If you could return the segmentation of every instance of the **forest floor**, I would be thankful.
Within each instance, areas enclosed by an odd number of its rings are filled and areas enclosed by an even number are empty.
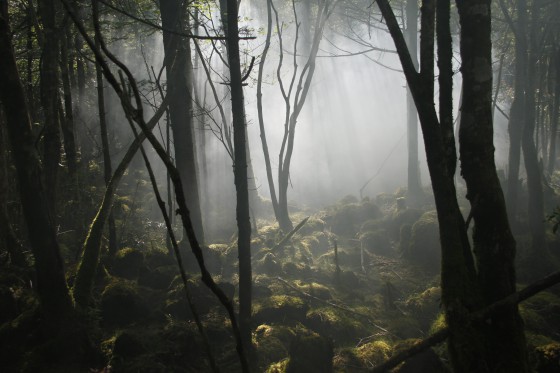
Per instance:
[[[277,245],[285,236],[272,221],[258,219],[258,232],[253,232],[253,359],[256,372],[365,372],[446,325],[440,308],[438,224],[435,212],[429,203],[420,208],[407,208],[400,194],[379,195],[374,201],[346,197],[334,205],[313,213],[295,235],[282,246]],[[164,248],[141,244],[120,249],[111,264],[98,275],[95,306],[88,317],[94,327],[92,337],[100,354],[100,364],[95,371],[132,372],[210,372],[206,351],[193,319],[193,311],[188,305],[175,260]],[[23,275],[14,268],[3,270],[0,278],[0,341],[12,341],[0,350],[1,371],[34,371],[38,363],[33,364],[35,321],[31,311],[37,307],[37,302]],[[532,298],[520,306],[526,329],[533,367],[539,372],[558,372],[560,353],[560,290],[557,286]],[[214,358],[223,372],[241,371],[226,311],[200,280],[193,257],[183,248],[183,259],[190,274],[188,288],[211,345]],[[226,294],[236,300],[238,279],[236,238],[209,245],[205,252],[206,265]],[[394,372],[449,372],[445,345],[439,345],[400,365]],[[291,216],[295,224],[308,217],[308,211],[301,211]],[[558,240],[550,235],[551,243]]]

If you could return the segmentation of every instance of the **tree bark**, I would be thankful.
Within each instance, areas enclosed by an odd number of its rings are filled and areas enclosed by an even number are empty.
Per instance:
[[[251,238],[251,230],[249,200],[247,163],[246,140],[246,124],[239,49],[238,8],[236,0],[227,0],[227,36],[228,61],[230,73],[234,147],[234,178],[236,189],[236,198],[237,202],[236,215],[238,230],[239,283],[239,327],[243,344],[246,351],[252,351],[251,332],[252,285],[251,252],[250,242]]]
[[[462,121],[459,133],[462,175],[467,183],[467,197],[471,205],[471,214],[474,222],[473,241],[473,251],[477,259],[478,281],[484,307],[515,293],[515,274],[514,263],[516,243],[510,229],[504,199],[496,170],[494,158],[492,106],[492,89],[491,0],[456,1],[459,12],[461,28],[461,50],[463,85]],[[491,321],[485,325],[484,334],[486,370],[492,372],[525,372],[529,371],[523,324],[515,304],[492,316]]]
[[[104,177],[105,186],[108,186],[113,175],[108,136],[107,123],[105,111],[105,106],[104,83],[101,67],[96,63],[97,100],[98,104],[99,122],[102,145]],[[108,243],[109,244],[108,253],[109,260],[115,255],[118,249],[117,244],[116,227],[114,215],[112,209],[111,210],[107,218],[109,238]]]
[[[74,177],[77,170],[77,154],[75,137],[74,132],[74,126],[73,103],[70,79],[68,61],[68,39],[65,34],[61,39],[60,48],[61,51],[60,56],[61,79],[63,84],[64,102],[64,118],[61,118],[61,125],[64,142],[64,146],[68,171],[71,177]],[[69,34],[69,24],[65,28],[65,32]]]
[[[55,1],[39,1],[39,14],[41,18],[43,26],[43,36],[42,54],[40,72],[40,80],[41,102],[43,108],[44,120],[43,143],[43,159],[45,170],[45,178],[46,194],[49,202],[49,206],[54,214],[56,202],[56,193],[58,177],[58,171],[61,155],[60,149],[61,147],[58,107],[58,100],[59,96],[58,91],[59,84],[58,61],[58,37],[56,27],[56,12]]]
[[[515,48],[515,66],[514,97],[510,112],[510,118],[508,128],[510,143],[508,161],[509,170],[507,184],[507,203],[510,220],[515,221],[517,210],[518,191],[520,186],[519,174],[521,151],[521,142],[525,120],[525,94],[527,74],[527,41],[526,37],[527,27],[527,11],[526,0],[517,0],[517,21],[515,25],[510,25],[516,29]]]
[[[170,100],[169,107],[170,121],[174,139],[176,164],[181,174],[184,191],[191,214],[197,238],[204,243],[204,234],[198,186],[198,176],[196,164],[193,131],[194,122],[193,118],[192,85],[192,70],[190,40],[185,38],[180,39],[178,43],[172,41],[179,36],[165,30],[185,31],[189,29],[187,14],[181,3],[173,0],[160,0],[160,7],[163,29],[163,39],[165,55],[165,63],[167,75],[167,87]]]
[[[29,239],[35,260],[37,291],[45,318],[44,323],[48,330],[54,333],[67,322],[73,310],[66,282],[62,259],[56,238],[55,225],[50,212],[49,202],[42,183],[42,171],[38,154],[34,146],[35,138],[32,132],[30,119],[23,87],[21,83],[17,69],[11,41],[11,33],[8,22],[8,9],[6,0],[0,0],[0,82],[0,99],[4,107],[9,138],[16,167],[23,211],[29,234]]]
[[[541,51],[537,49],[539,44],[539,39],[538,30],[540,26],[539,12],[540,2],[537,0],[533,0],[531,11],[530,45],[527,75],[527,84],[525,94],[525,122],[522,139],[522,147],[527,178],[528,200],[528,220],[531,233],[532,243],[532,250],[535,256],[545,257],[547,251],[545,238],[544,213],[544,201],[542,181],[542,172],[539,160],[535,141],[536,109],[535,94],[538,58]]]
[[[420,176],[418,153],[418,116],[415,104],[409,87],[407,87],[407,138],[408,160],[408,170],[407,187],[408,191],[407,198],[412,205],[418,204],[422,191]],[[406,17],[407,45],[415,68],[418,69],[417,49],[418,27],[418,13],[419,9],[417,0],[408,0],[406,4]]]

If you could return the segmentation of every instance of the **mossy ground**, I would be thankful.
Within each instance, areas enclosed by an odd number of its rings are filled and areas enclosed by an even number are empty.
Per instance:
[[[253,356],[255,372],[282,372],[319,371],[362,372],[386,360],[401,350],[445,326],[441,308],[441,292],[437,275],[439,246],[437,221],[431,205],[421,209],[406,208],[402,202],[402,192],[380,196],[373,201],[347,197],[330,207],[315,213],[293,238],[282,247],[276,247],[284,235],[273,222],[260,220],[252,242],[253,270]],[[163,238],[143,243],[129,239],[100,277],[94,293],[95,304],[88,316],[93,329],[94,342],[102,357],[101,362],[89,368],[99,369],[111,365],[114,372],[210,372],[207,355],[186,298],[174,257],[170,257]],[[1,365],[15,371],[25,368],[25,361],[36,352],[43,341],[33,330],[37,323],[37,302],[29,286],[30,274],[13,268],[0,274],[0,342],[5,347],[0,352]],[[240,372],[228,318],[220,304],[201,281],[192,257],[185,248],[181,247],[188,273],[188,289],[212,347],[212,354],[223,372]],[[533,366],[548,369],[559,357],[560,301],[557,288],[530,299],[521,306],[532,354]],[[234,236],[211,244],[204,251],[206,262],[217,283],[237,303],[237,242]],[[413,364],[431,372],[445,372],[445,348],[440,346],[417,357]],[[118,205],[123,212],[130,212],[132,201],[122,199]],[[412,362],[398,367],[397,372],[411,372]],[[300,211],[293,221],[301,221],[309,211]],[[305,366],[311,360],[315,366]]]

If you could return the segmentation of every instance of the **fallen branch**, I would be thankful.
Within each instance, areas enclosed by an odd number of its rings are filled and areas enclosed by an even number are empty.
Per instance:
[[[286,243],[288,241],[304,226],[309,219],[311,217],[307,217],[304,219],[291,231],[276,245],[274,247],[272,250],[273,252],[278,250],[283,247]]]
[[[348,307],[339,305],[335,303],[316,297],[306,292],[299,289],[280,277],[277,277],[277,280],[291,289],[310,299],[320,302],[327,305],[344,311],[361,317],[367,320],[371,325],[387,334],[397,337],[390,332],[386,329],[380,326],[373,322],[369,316],[355,311]]]
[[[471,324],[480,322],[485,320],[489,317],[503,309],[510,306],[516,305],[544,290],[554,285],[560,283],[560,270],[542,279],[537,281],[521,290],[508,296],[477,312],[473,313],[470,322]],[[370,373],[377,373],[386,372],[395,367],[402,362],[411,357],[426,350],[431,347],[445,341],[450,334],[449,328],[445,327],[412,347],[399,353],[385,362],[371,369]]]

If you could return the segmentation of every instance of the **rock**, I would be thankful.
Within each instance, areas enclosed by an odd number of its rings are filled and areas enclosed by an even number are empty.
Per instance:
[[[125,248],[118,251],[115,255],[112,266],[112,273],[117,276],[124,278],[133,280],[137,278],[139,273],[140,268],[144,265],[144,254],[140,250],[132,248]]]

